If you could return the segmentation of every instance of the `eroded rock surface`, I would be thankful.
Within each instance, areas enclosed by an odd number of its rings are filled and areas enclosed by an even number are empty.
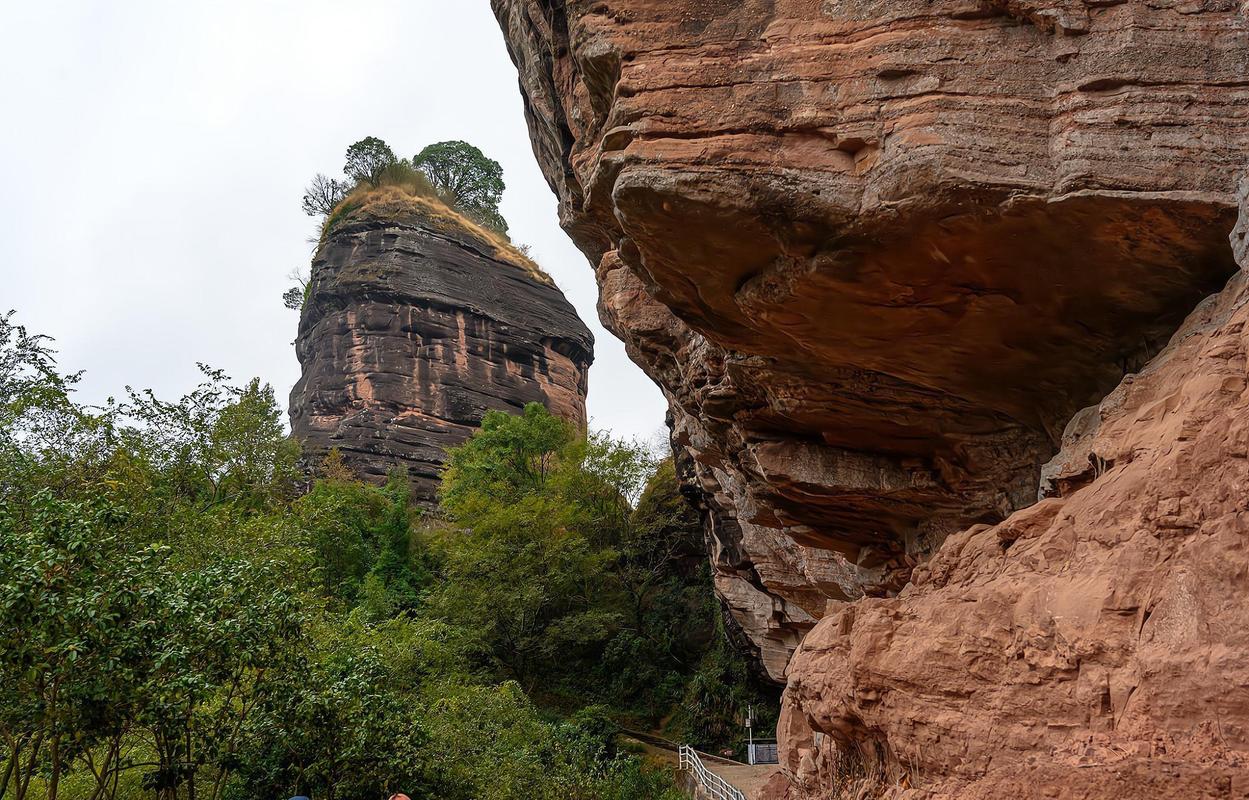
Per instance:
[[[551,411],[584,427],[588,368],[592,360],[593,337],[556,286],[522,257],[428,201],[383,190],[336,223],[313,259],[310,292],[302,313],[296,348],[303,372],[291,395],[291,427],[312,460],[337,447],[347,464],[365,479],[383,482],[396,466],[408,473],[417,501],[433,504],[446,450],[468,439],[488,409],[517,412],[528,402],[543,402]]]
[[[1064,448],[1048,470],[1055,478],[1052,495],[995,526],[978,525],[950,537],[897,597],[835,604],[802,643],[790,666],[780,734],[791,782],[779,780],[775,797],[824,797],[846,777],[846,753],[883,770],[886,786],[917,775],[928,792],[944,797],[1247,797],[1249,781],[1249,275],[1241,274],[1195,310],[1164,351],[1074,422]]]
[[[1039,468],[1054,454],[1069,419],[1154,355],[1197,302],[1223,285],[1235,268],[1226,238],[1235,218],[1232,185],[1249,152],[1249,28],[1237,2],[1217,0],[491,0],[519,73],[536,155],[561,202],[562,224],[598,270],[602,318],[670,399],[675,445],[693,457],[687,480],[703,497],[720,591],[774,678],[782,681],[789,654],[832,601],[895,594],[946,536],[971,524],[994,524],[1035,501]]]

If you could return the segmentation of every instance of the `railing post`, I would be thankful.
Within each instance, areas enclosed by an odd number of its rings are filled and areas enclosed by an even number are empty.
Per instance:
[[[688,769],[695,783],[707,793],[711,800],[746,800],[744,794],[715,773],[706,768],[698,754],[691,746],[682,744],[678,746],[679,768],[684,771]]]

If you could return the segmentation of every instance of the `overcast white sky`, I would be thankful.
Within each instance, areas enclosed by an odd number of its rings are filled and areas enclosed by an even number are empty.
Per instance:
[[[315,172],[337,173],[345,146],[367,135],[381,136],[401,155],[412,155],[429,142],[468,139],[504,165],[507,188],[502,207],[515,241],[532,245],[535,257],[554,277],[596,336],[596,362],[591,371],[589,405],[593,426],[649,439],[663,426],[662,396],[597,322],[592,269],[557,226],[556,203],[530,151],[515,72],[486,0],[0,0],[0,312],[13,308],[28,329],[55,337],[63,369],[87,371],[79,398],[95,403],[132,385],[176,397],[197,383],[196,361],[222,369],[239,380],[256,375],[273,384],[283,404],[299,372],[292,345],[298,316],[280,303],[291,270],[307,266],[315,223],[298,208],[303,186]]]

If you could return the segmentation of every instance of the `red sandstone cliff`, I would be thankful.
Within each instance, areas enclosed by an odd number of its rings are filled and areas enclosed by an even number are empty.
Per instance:
[[[830,605],[827,614],[803,641],[790,665],[780,730],[796,787],[776,795],[800,799],[835,785],[849,753],[880,765],[893,783],[911,773],[940,796],[961,797],[1034,796],[1042,787],[1056,797],[1249,797],[1249,395],[1249,275],[1240,273],[1193,312],[1165,350],[1069,426],[1066,444],[1051,466],[1061,490],[995,526],[979,525],[951,536],[897,597]]]
[[[520,254],[436,202],[382,188],[333,223],[313,260],[310,292],[302,313],[296,347],[303,372],[291,395],[292,430],[313,459],[336,447],[350,467],[367,479],[382,481],[397,467],[409,475],[417,501],[434,503],[446,450],[467,440],[489,409],[517,412],[528,402],[542,402],[552,411],[584,427],[588,368],[592,360],[593,337],[556,286]]]
[[[1183,321],[1234,274],[1235,180],[1249,162],[1249,19],[1232,0],[664,0],[491,0],[519,73],[536,154],[561,202],[561,222],[598,270],[601,317],[669,397],[675,446],[690,456],[713,543],[717,588],[774,678],[787,682],[785,735],[791,792],[832,793],[837,752],[946,792],[1001,770],[1089,760],[1066,789],[1071,796],[1133,796],[1211,759],[1210,782],[1190,791],[1234,791],[1249,728],[1248,681],[1239,663],[1249,657],[1243,460],[1237,443],[1242,381],[1236,281]],[[1047,783],[1039,772],[1035,782],[980,784],[1028,796]],[[1162,743],[1182,766],[1146,760]]]

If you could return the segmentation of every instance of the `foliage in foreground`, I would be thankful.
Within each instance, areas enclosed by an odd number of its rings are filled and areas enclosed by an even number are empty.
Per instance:
[[[713,611],[688,509],[671,501],[671,477],[641,449],[600,436],[582,437],[535,405],[518,418],[492,414],[480,434],[455,455],[445,490],[449,521],[423,522],[408,503],[405,480],[374,488],[357,482],[333,458],[307,490],[270,389],[257,381],[235,388],[219,373],[206,369],[204,384],[176,402],[138,391],[102,408],[83,408],[70,397],[75,377],[59,375],[45,343],[0,317],[0,677],[0,799],[129,798],[236,800],[303,795],[353,800],[402,790],[414,798],[596,800],[675,799],[670,778],[613,749],[614,719],[653,724],[683,697],[708,657]],[[738,714],[732,700],[720,712]]]

